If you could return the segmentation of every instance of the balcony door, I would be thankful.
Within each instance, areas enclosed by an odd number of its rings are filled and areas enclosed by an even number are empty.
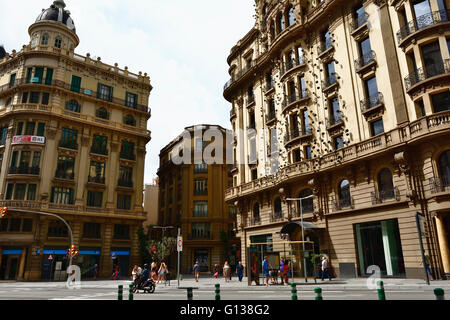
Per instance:
[[[421,29],[428,26],[433,25],[433,20],[431,14],[431,8],[429,0],[424,0],[422,1],[417,1],[413,6],[415,18],[417,22],[417,29]]]
[[[425,45],[421,47],[422,54],[425,72],[427,78],[435,76],[444,73],[444,65],[440,48],[439,43],[437,41],[430,44]]]

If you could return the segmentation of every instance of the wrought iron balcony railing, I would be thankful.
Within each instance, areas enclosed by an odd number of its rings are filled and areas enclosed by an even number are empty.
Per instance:
[[[120,153],[120,158],[122,159],[135,161],[136,159],[136,158],[135,154],[131,153]]]
[[[224,86],[224,91],[229,88],[232,84],[238,80],[250,70],[253,66],[254,65],[252,61],[251,63],[246,65],[243,69],[234,75]]]
[[[450,188],[450,177],[448,176],[442,176],[444,177],[436,178],[431,178],[429,181],[431,189],[431,193],[434,194],[448,191]]]
[[[400,29],[397,33],[397,38],[399,44],[406,38],[410,35],[424,28],[449,21],[450,10],[441,10],[439,11],[435,11],[421,16],[409,22]]]
[[[345,209],[353,209],[354,207],[354,202],[352,197],[350,196],[349,196],[336,200],[333,201],[333,207],[334,211],[339,211]]]
[[[20,167],[10,167],[8,173],[10,174],[29,175],[39,175],[40,173],[40,168],[38,167],[18,166]]]
[[[97,148],[93,147],[91,149],[91,153],[95,154],[104,155],[108,155],[108,151],[105,147],[105,149],[101,148]]]
[[[375,192],[371,192],[372,204],[380,204],[388,200],[393,200],[400,201],[400,192],[399,190],[396,186],[395,188]]]
[[[267,116],[266,121],[268,122],[276,119],[276,114],[274,110],[271,110]]]
[[[382,93],[378,92],[378,93],[360,102],[361,106],[361,109],[362,113],[366,112],[375,107],[379,105],[383,105],[384,103],[384,98]]]
[[[305,64],[305,62],[303,58],[302,59],[298,59],[294,58],[296,59],[291,59],[286,62],[281,68],[281,74],[282,76],[289,71],[298,66]]]
[[[271,218],[270,221],[273,222],[283,221],[284,218],[283,213],[284,212],[279,211],[281,212],[276,212],[272,214],[270,218]]]
[[[248,226],[252,226],[261,225],[261,218],[258,216],[254,217],[250,217],[248,220]]]
[[[368,19],[368,14],[366,13],[362,14],[361,14],[354,18],[354,21],[350,24],[351,28],[351,32],[353,32],[367,23]]]
[[[118,186],[121,187],[133,188],[133,181],[128,179],[119,179],[118,182]]]
[[[61,140],[59,146],[60,147],[68,149],[78,150],[78,145],[75,140]]]
[[[446,59],[441,63],[430,63],[423,67],[418,69],[414,72],[408,75],[405,79],[405,84],[407,91],[413,86],[429,78],[440,75],[450,73],[450,59]]]
[[[285,144],[297,138],[304,137],[310,135],[312,135],[312,128],[308,127],[306,128],[301,129],[303,130],[296,129],[289,131],[285,136]]]
[[[334,113],[331,118],[327,119],[327,128],[329,128],[333,126],[343,122],[342,112],[338,111]]]
[[[72,173],[61,172],[57,172],[55,175],[55,178],[59,179],[70,180],[74,180],[74,175],[73,171]]]
[[[325,90],[331,86],[337,83],[337,77],[336,73],[331,73],[322,83],[323,90]]]
[[[355,69],[358,70],[362,68],[372,62],[376,60],[376,56],[374,51],[370,51],[368,52],[356,60],[355,61]]]
[[[333,42],[331,38],[327,38],[324,42],[321,43],[318,49],[318,52],[319,56],[321,55],[333,47]]]
[[[91,183],[101,184],[105,184],[105,177],[97,176],[96,177],[88,176],[88,182]]]

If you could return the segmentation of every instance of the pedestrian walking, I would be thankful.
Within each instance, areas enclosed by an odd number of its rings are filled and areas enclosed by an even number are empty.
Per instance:
[[[151,278],[156,282],[158,278],[157,274],[158,270],[157,264],[154,261],[151,265],[150,274]]]
[[[322,279],[320,280],[324,281],[325,275],[326,273],[330,282],[331,280],[331,276],[328,270],[328,261],[326,257],[322,257]]]
[[[289,260],[285,260],[283,265],[282,282],[284,277],[284,283],[287,285],[289,285],[289,279],[291,276],[290,266],[290,262]]]
[[[226,282],[230,282],[230,279],[231,269],[229,265],[228,261],[225,261],[224,268],[223,266],[223,271],[225,279]]]
[[[95,264],[93,270],[93,280],[95,281],[97,280],[98,270],[98,264]]]
[[[256,260],[255,258],[254,262],[251,267],[251,284],[254,281],[258,287],[260,285],[259,278],[259,273]]]
[[[241,262],[240,260],[236,268],[236,272],[240,283],[241,282],[242,282],[243,277],[243,273],[244,267],[242,264],[242,260]]]
[[[269,286],[269,282],[270,276],[269,269],[268,256],[264,257],[263,264],[262,262],[263,271],[265,278],[266,282],[266,286]]]
[[[166,265],[163,261],[158,271],[158,279],[157,283],[164,281],[165,284],[166,282],[166,275],[168,272],[168,270]]]
[[[135,282],[135,281],[138,276],[138,267],[139,266],[135,265],[132,271],[132,281]]]
[[[200,262],[196,261],[193,268],[195,277],[195,281],[197,282],[199,281],[199,277],[200,269],[199,263]]]
[[[213,276],[216,280],[218,278],[219,274],[219,268],[218,264],[215,264],[213,271]]]
[[[113,276],[112,275],[113,280],[120,280],[120,269],[119,265],[116,265],[116,267],[114,271]]]

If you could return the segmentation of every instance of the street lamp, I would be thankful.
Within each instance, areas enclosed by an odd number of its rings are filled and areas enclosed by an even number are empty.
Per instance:
[[[303,218],[302,201],[305,200],[310,199],[314,197],[314,195],[310,195],[310,196],[302,198],[287,198],[286,201],[299,201],[300,203],[300,214],[301,218],[302,238],[303,254],[304,270],[305,282],[307,282],[306,264],[305,249],[304,227],[303,222]]]
[[[171,226],[164,227],[162,226],[153,226],[154,229],[162,229],[162,242],[164,238],[164,235],[165,231],[169,229],[173,229],[175,227]]]

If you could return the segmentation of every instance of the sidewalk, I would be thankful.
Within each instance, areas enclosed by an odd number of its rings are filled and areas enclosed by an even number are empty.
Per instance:
[[[199,282],[196,282],[193,276],[187,275],[180,282],[180,287],[184,288],[189,287],[204,289],[213,289],[216,283],[220,284],[221,288],[225,290],[230,289],[255,290],[285,290],[289,287],[285,285],[270,285],[267,288],[263,283],[265,279],[260,279],[261,286],[253,285],[249,287],[247,281],[249,280],[245,277],[240,283],[236,277],[233,277],[230,283],[226,283],[223,277],[216,279],[205,276],[199,278]],[[317,287],[320,287],[324,290],[369,290],[367,285],[368,279],[333,279],[332,281],[326,280],[322,282],[321,279],[317,279],[317,283],[309,279],[307,283],[301,279],[297,279],[295,282],[299,291],[306,291],[313,290]],[[397,289],[402,290],[433,290],[436,288],[442,288],[446,291],[450,291],[450,281],[439,280],[437,281],[430,281],[430,286],[427,285],[425,280],[419,279],[381,279],[384,283],[384,288],[387,290]],[[171,287],[179,285],[177,280],[171,280]],[[376,285],[376,281],[371,279],[370,283]]]

